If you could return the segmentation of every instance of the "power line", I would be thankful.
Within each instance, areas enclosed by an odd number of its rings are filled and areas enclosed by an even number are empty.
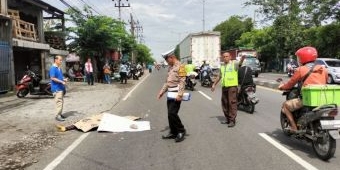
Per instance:
[[[99,15],[103,15],[101,14],[91,6],[84,1],[85,0],[79,0],[82,2],[95,12]]]

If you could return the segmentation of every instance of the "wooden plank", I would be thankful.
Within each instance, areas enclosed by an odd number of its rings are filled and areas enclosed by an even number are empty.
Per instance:
[[[8,9],[7,12],[7,13],[11,18],[16,19],[20,19],[19,11],[17,10]]]

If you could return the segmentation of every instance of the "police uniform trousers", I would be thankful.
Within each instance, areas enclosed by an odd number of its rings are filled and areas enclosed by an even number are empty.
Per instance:
[[[176,135],[179,133],[181,133],[185,132],[185,130],[184,126],[181,121],[178,115],[179,109],[180,109],[181,101],[169,100],[167,100],[168,118],[170,130],[170,133]]]
[[[231,87],[222,87],[222,94],[221,101],[222,109],[227,121],[230,122],[234,122],[235,124],[237,113],[237,86],[233,86]]]

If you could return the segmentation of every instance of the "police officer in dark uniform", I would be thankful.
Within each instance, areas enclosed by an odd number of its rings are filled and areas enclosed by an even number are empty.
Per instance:
[[[164,93],[169,92],[178,92],[176,99],[167,99],[168,118],[170,130],[169,134],[165,135],[162,136],[163,139],[175,139],[176,142],[180,142],[183,141],[186,133],[186,131],[178,115],[178,111],[179,111],[185,87],[185,81],[186,75],[185,66],[180,63],[174,54],[174,50],[171,50],[170,52],[163,54],[163,57],[167,62],[169,64],[168,75],[166,82],[163,86],[158,95],[158,100],[162,97]]]

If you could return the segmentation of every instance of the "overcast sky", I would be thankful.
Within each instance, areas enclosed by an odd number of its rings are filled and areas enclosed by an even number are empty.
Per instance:
[[[190,33],[199,32],[203,30],[203,0],[128,0],[131,7],[121,8],[122,19],[126,22],[130,21],[130,13],[132,13],[134,20],[138,20],[143,29],[144,43],[151,49],[154,58],[158,61],[162,61],[161,54],[173,48]],[[243,7],[243,3],[248,0],[205,0],[205,30],[212,30],[214,26],[215,26],[233,15],[246,15],[253,18],[255,7]],[[93,7],[94,10],[103,15],[106,15],[114,18],[118,18],[119,14],[118,10],[115,6],[115,2],[119,0],[63,0],[66,2],[81,9],[84,4],[84,2]],[[68,9],[67,7],[58,0],[42,0],[62,10]],[[127,0],[120,0],[126,5]]]

